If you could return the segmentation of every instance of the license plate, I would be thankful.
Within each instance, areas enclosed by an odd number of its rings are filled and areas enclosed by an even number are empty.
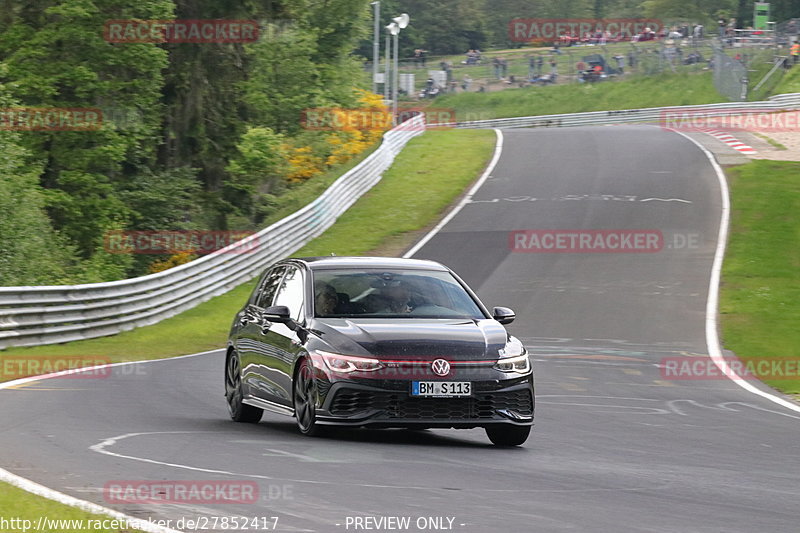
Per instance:
[[[411,396],[440,397],[462,397],[471,395],[471,382],[426,381],[412,381]]]

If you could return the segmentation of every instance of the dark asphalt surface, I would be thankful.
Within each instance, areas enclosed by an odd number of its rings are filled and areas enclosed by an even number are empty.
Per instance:
[[[223,399],[222,353],[118,368],[106,379],[56,379],[0,392],[0,467],[66,493],[104,505],[102,486],[116,480],[194,480],[256,481],[261,489],[259,503],[216,505],[108,505],[137,517],[279,516],[277,531],[357,531],[346,517],[409,516],[413,532],[419,517],[453,517],[452,530],[468,532],[797,532],[800,528],[799,415],[744,390],[728,380],[665,380],[657,364],[666,356],[705,356],[704,309],[720,214],[719,186],[705,155],[684,138],[651,126],[506,131],[504,154],[490,178],[458,215],[415,256],[443,261],[463,276],[488,306],[503,305],[516,309],[519,318],[509,328],[533,353],[537,384],[536,425],[526,445],[515,450],[492,447],[482,430],[344,430],[322,440],[299,436],[291,419],[269,414],[256,427],[229,422]],[[511,253],[508,232],[527,229],[617,229],[660,230],[665,236],[665,248],[659,253]]]

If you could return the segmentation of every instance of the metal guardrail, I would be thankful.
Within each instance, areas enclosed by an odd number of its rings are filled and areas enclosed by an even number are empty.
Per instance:
[[[0,349],[15,346],[28,346],[59,343],[104,336],[155,323],[189,309],[254,277],[266,266],[294,252],[326,229],[362,195],[376,184],[408,141],[425,131],[424,115],[413,118],[385,134],[382,144],[362,162],[339,178],[318,198],[303,208],[259,232],[218,251],[186,264],[155,274],[112,282],[79,285],[49,286],[0,287]]]
[[[409,140],[425,130],[424,115],[419,115],[387,133],[381,146],[361,163],[341,177],[317,199],[305,207],[259,232],[205,257],[160,273],[114,282],[69,286],[17,287],[0,288],[0,348],[58,343],[110,335],[141,326],[153,324],[191,308],[254,277],[266,266],[298,249],[325,230],[364,193],[380,180],[382,174]],[[685,111],[694,116],[720,116],[733,112],[760,111],[781,111],[800,108],[800,92],[774,96],[762,102],[734,102],[693,106],[679,106],[495,119],[450,124],[458,128],[560,127],[651,122],[661,120],[666,113]]]
[[[734,112],[761,111],[783,111],[800,108],[800,92],[770,97],[767,101],[751,102],[731,102],[712,104],[633,109],[565,114],[532,116],[461,122],[448,125],[460,128],[512,128],[561,127],[650,122],[662,120],[668,113],[691,112],[692,116],[721,116]]]

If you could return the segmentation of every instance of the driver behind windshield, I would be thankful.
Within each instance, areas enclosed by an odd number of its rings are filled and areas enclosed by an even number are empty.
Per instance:
[[[381,314],[401,314],[410,313],[415,306],[412,301],[412,293],[407,282],[395,279],[382,279],[377,288],[378,290],[367,296],[364,301],[365,306],[370,313]]]

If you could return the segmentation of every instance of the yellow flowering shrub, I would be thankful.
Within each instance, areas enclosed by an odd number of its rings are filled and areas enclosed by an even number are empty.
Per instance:
[[[335,115],[334,124],[344,125],[339,129],[324,136],[324,149],[318,147],[319,153],[315,153],[314,148],[310,146],[295,147],[286,142],[282,146],[288,155],[288,170],[286,174],[287,181],[294,183],[303,181],[322,173],[329,167],[345,163],[366,150],[381,139],[384,132],[391,128],[391,111],[384,105],[382,96],[365,90],[356,89],[358,106],[354,110],[334,109],[330,112]]]
[[[323,172],[325,166],[323,158],[314,154],[311,146],[293,147],[288,145],[285,147],[289,155],[288,164],[289,168],[286,177],[289,182],[300,182],[308,179]]]
[[[164,260],[155,261],[149,265],[148,270],[151,274],[167,270],[192,261],[197,258],[197,256],[188,252],[182,252],[175,254]]]

